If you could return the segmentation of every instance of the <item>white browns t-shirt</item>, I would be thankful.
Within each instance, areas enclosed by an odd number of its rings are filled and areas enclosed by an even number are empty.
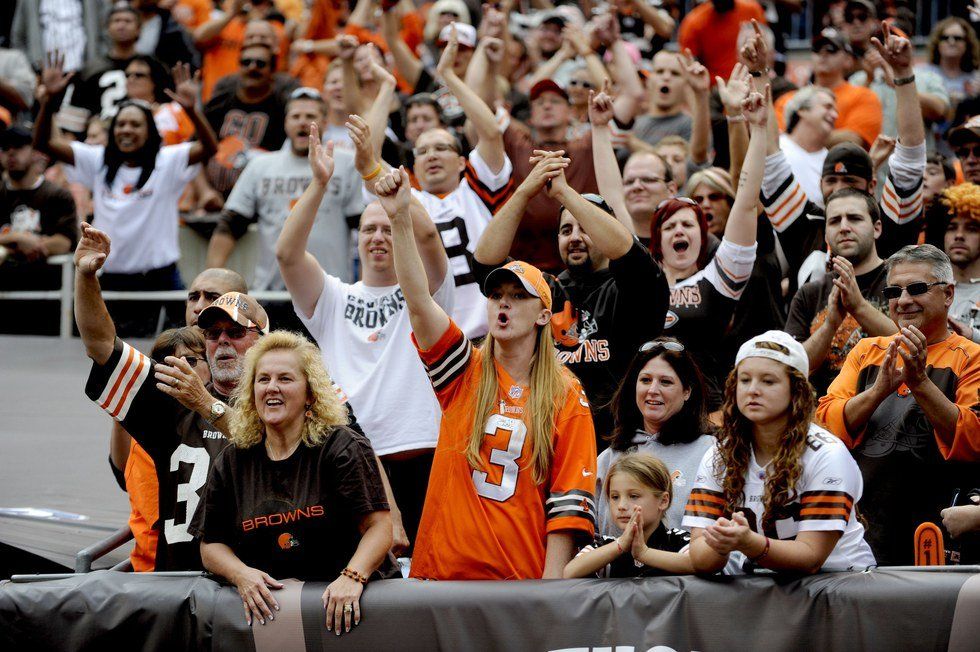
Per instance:
[[[803,471],[795,490],[796,498],[783,507],[775,518],[772,531],[763,532],[766,536],[781,540],[794,540],[798,533],[808,531],[841,531],[842,535],[821,569],[825,571],[856,569],[862,570],[876,563],[870,547],[864,540],[864,529],[856,516],[855,508],[863,493],[863,481],[859,468],[842,441],[821,427],[811,423],[807,437],[807,445],[801,460]],[[724,496],[722,486],[725,470],[717,468],[718,447],[714,446],[705,453],[695,478],[682,523],[685,529],[706,528],[724,514]],[[757,463],[753,452],[749,464],[744,490],[748,503],[741,507],[753,531],[762,533],[764,485],[767,471]]]
[[[185,187],[202,168],[199,164],[187,165],[192,142],[162,147],[157,155],[153,172],[140,190],[135,189],[142,169],[121,165],[111,187],[106,187],[105,147],[73,142],[71,146],[76,165],[66,167],[66,175],[69,181],[81,184],[92,190],[94,209],[93,226],[103,231],[112,239],[112,250],[103,268],[108,273],[137,273],[159,268],[175,263],[179,259],[178,232],[179,222],[178,201]]]
[[[346,395],[359,422],[377,454],[384,455],[413,449],[434,448],[437,442],[442,413],[425,370],[410,337],[412,330],[404,297],[399,286],[369,287],[360,281],[350,285],[324,272],[324,287],[310,319],[294,303],[294,310],[318,343],[327,370]],[[454,291],[453,275],[448,273],[433,298],[448,313],[452,312]]]

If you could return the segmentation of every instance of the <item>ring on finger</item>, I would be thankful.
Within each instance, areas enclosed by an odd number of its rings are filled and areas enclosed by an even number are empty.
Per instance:
[[[346,604],[345,604],[343,609],[344,613],[352,613],[353,609],[353,605],[350,603]]]

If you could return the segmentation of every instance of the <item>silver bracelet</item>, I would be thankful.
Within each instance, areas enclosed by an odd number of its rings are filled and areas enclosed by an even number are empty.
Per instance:
[[[747,120],[746,116],[743,114],[736,116],[726,116],[727,122],[732,123],[746,122]]]

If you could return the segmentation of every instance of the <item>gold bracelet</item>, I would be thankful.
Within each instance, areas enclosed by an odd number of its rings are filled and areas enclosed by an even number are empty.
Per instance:
[[[378,163],[376,168],[372,172],[365,176],[361,176],[364,181],[368,181],[374,178],[379,175],[382,171],[382,167],[381,163]]]
[[[346,567],[341,574],[363,585],[368,582],[368,578],[360,574],[359,572],[348,567]]]

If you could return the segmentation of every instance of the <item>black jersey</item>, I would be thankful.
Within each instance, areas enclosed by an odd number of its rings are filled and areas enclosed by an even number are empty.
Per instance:
[[[596,573],[598,577],[609,578],[648,577],[664,576],[673,574],[661,569],[650,567],[633,559],[631,553],[628,549]],[[687,531],[678,529],[667,529],[661,522],[648,539],[646,543],[649,548],[669,552],[680,552],[690,544],[690,535]],[[588,554],[597,548],[614,542],[617,538],[608,536],[597,535],[592,545],[584,547],[577,556]]]
[[[157,389],[154,377],[155,361],[117,338],[113,353],[104,365],[93,364],[86,386],[86,395],[121,424],[154,460],[159,486],[159,520],[155,527],[160,531],[156,556],[156,570],[198,570],[202,568],[198,545],[188,531],[188,524],[198,505],[212,461],[228,443],[223,433],[208,421]]]
[[[227,544],[245,564],[263,570],[275,578],[332,581],[349,562],[361,538],[358,527],[361,518],[372,512],[389,509],[374,452],[366,438],[347,427],[336,427],[328,434],[324,443],[311,447],[301,444],[292,455],[281,461],[270,460],[262,443],[245,449],[230,445],[216,457],[200,508],[193,519],[190,531],[204,542]]]

